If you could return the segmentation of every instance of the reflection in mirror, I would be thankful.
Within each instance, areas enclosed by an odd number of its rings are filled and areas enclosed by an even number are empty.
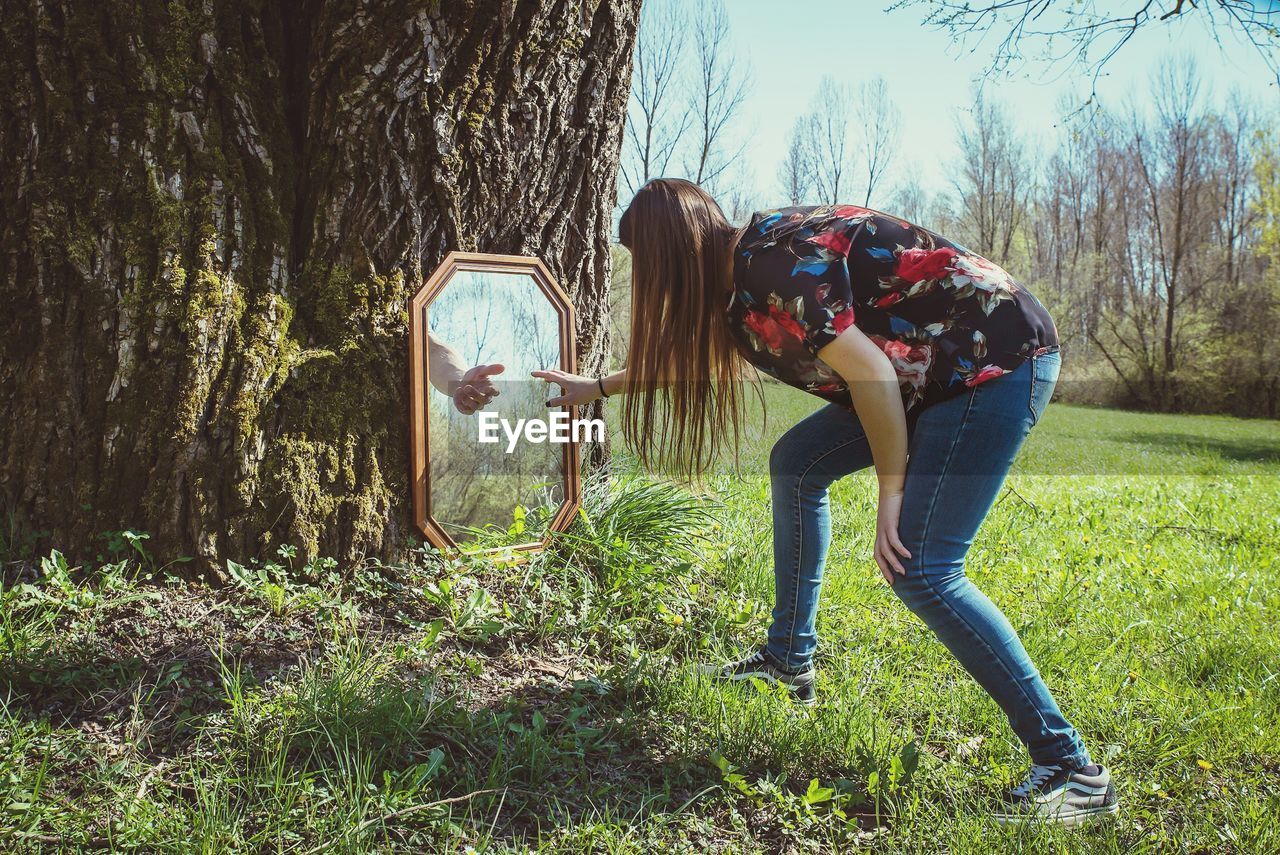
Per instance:
[[[463,550],[541,541],[552,517],[565,499],[565,445],[558,443],[509,442],[501,427],[495,430],[498,442],[480,442],[480,418],[490,412],[514,427],[522,419],[548,419],[547,384],[529,377],[532,370],[560,367],[561,350],[558,312],[530,273],[457,270],[426,309],[432,379],[428,400],[429,499],[432,516]],[[489,378],[497,395],[473,413],[465,400],[457,401],[441,378],[487,365],[494,367]]]

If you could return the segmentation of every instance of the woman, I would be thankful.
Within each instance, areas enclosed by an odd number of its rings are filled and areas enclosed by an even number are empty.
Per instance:
[[[828,400],[828,405],[796,424],[773,447],[770,462],[774,536],[775,604],[766,642],[757,652],[712,671],[728,681],[754,677],[784,685],[806,704],[814,700],[815,613],[830,534],[827,488],[837,479],[873,464],[880,486],[873,557],[885,579],[1007,714],[1012,728],[1031,753],[1032,767],[1024,782],[1008,792],[995,816],[1010,823],[1036,817],[1072,824],[1118,810],[1108,771],[1093,763],[1078,733],[1063,716],[1006,617],[966,578],[963,558],[1025,438],[1049,402],[1061,366],[1056,328],[1043,305],[995,264],[925,229],[877,211],[849,205],[794,207],[755,213],[744,228],[732,228],[713,199],[695,184],[659,178],[641,187],[619,222],[619,239],[632,253],[632,325],[628,368],[601,378],[536,371],[564,389],[549,405],[580,404],[624,391],[623,432],[646,466],[661,462],[687,475],[703,471],[732,436],[741,415],[739,357],[777,379]]]

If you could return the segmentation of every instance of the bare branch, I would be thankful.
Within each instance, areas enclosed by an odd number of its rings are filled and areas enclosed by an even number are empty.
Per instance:
[[[687,22],[683,5],[669,1],[645,3],[634,56],[630,107],[627,121],[622,176],[630,195],[648,180],[664,173],[690,122],[690,117],[679,101],[677,88],[682,69],[687,29]]]
[[[688,97],[688,109],[693,137],[691,156],[685,165],[685,174],[691,181],[710,187],[745,150],[745,139],[731,156],[723,152],[723,140],[742,107],[749,83],[749,75],[739,69],[728,42],[729,23],[723,0],[701,0],[697,8],[697,19],[694,31],[695,80]]]
[[[891,99],[885,79],[879,75],[858,85],[854,105],[858,126],[862,129],[861,140],[861,151],[866,184],[863,204],[868,206],[877,187],[891,167],[897,150],[901,119],[901,113]]]
[[[1003,73],[1024,59],[1023,44],[1034,43],[1041,58],[1053,64],[1083,64],[1092,71],[1095,96],[1097,80],[1106,64],[1141,30],[1193,17],[1204,23],[1207,36],[1220,44],[1223,32],[1245,37],[1280,82],[1280,5],[1249,0],[1206,0],[1198,3],[1187,0],[1144,0],[1128,14],[1116,13],[1106,4],[1091,0],[1069,3],[1058,0],[1005,0],[979,5],[941,0],[898,0],[890,9],[925,6],[929,8],[925,24],[948,32],[959,41],[981,40],[993,35],[999,39],[992,53],[987,73]],[[1065,39],[1066,50],[1057,48]]]

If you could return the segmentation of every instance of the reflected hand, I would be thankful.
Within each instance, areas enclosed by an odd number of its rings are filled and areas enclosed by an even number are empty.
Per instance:
[[[572,374],[554,369],[531,371],[532,376],[557,384],[562,388],[564,394],[547,400],[547,407],[588,404],[600,397],[599,387],[595,378]]]
[[[493,375],[502,373],[505,369],[503,364],[480,364],[471,368],[463,374],[460,385],[452,394],[452,399],[457,410],[464,415],[471,415],[489,403],[492,399],[500,394],[490,379]]]
[[[876,531],[874,557],[878,566],[887,582],[891,585],[895,582],[894,573],[905,576],[906,572],[898,557],[910,558],[911,554],[900,541],[898,530],[903,497],[903,493],[886,493],[882,491],[879,497],[876,521]]]

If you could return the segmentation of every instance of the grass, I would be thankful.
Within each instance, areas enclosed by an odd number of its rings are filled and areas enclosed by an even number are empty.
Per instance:
[[[970,552],[970,574],[1008,614],[1067,713],[1117,775],[1124,809],[1119,819],[1080,830],[1000,828],[984,818],[982,780],[1014,780],[1027,762],[999,712],[885,586],[868,559],[874,495],[866,472],[837,484],[832,495],[835,534],[820,612],[819,706],[809,712],[765,691],[712,685],[690,673],[691,662],[740,653],[762,637],[772,599],[765,458],[772,439],[813,405],[810,398],[769,386],[769,422],[745,447],[738,476],[723,468],[700,499],[624,473],[590,488],[583,515],[553,551],[516,565],[421,555],[408,564],[341,574],[325,561],[299,566],[290,551],[237,569],[237,586],[216,592],[165,577],[136,534],[115,533],[94,567],[70,568],[55,555],[7,565],[0,617],[0,850],[22,852],[104,849],[153,852],[655,851],[1109,852],[1280,852],[1280,584],[1280,427],[1273,422],[1125,413],[1053,404]]]

